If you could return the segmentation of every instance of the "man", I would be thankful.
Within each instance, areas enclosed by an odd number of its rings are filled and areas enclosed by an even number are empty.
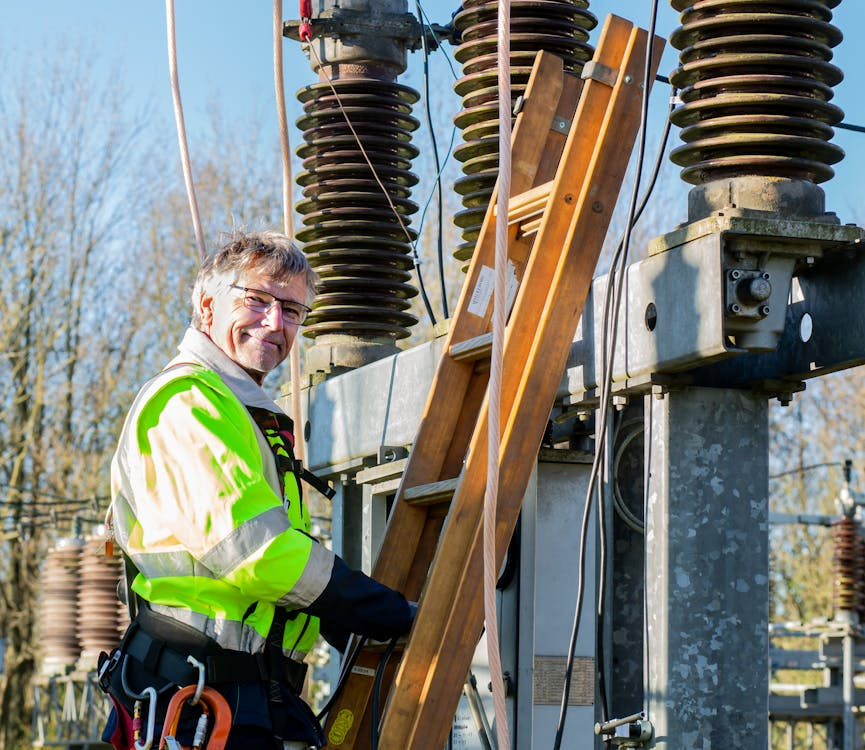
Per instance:
[[[120,647],[99,669],[115,703],[117,724],[109,723],[116,747],[129,747],[131,737],[121,737],[124,712],[132,713],[136,699],[143,715],[157,702],[156,721],[161,725],[168,702],[177,687],[195,683],[200,676],[227,699],[233,716],[228,748],[302,747],[325,744],[319,724],[299,695],[305,672],[304,658],[320,633],[342,649],[350,631],[382,641],[408,632],[414,609],[402,595],[355,571],[309,535],[310,519],[301,491],[302,468],[293,460],[291,422],[260,388],[263,378],[286,358],[311,305],[317,277],[298,248],[283,234],[262,232],[238,236],[203,263],[192,293],[192,324],[179,346],[179,355],[142,389],[128,414],[111,468],[113,533],[134,573],[130,588],[139,610]]]

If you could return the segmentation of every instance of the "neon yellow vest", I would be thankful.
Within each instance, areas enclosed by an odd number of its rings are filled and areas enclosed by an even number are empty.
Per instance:
[[[187,624],[210,637],[225,648],[254,653],[262,651],[277,605],[292,612],[312,603],[328,584],[334,555],[309,537],[310,519],[293,473],[283,477],[283,495],[271,446],[241,401],[214,371],[197,364],[181,364],[159,374],[143,388],[127,418],[111,468],[114,537],[139,571],[132,584],[133,591],[151,604],[152,610]],[[287,656],[301,660],[318,638],[318,618],[298,613],[286,623],[282,652]]]

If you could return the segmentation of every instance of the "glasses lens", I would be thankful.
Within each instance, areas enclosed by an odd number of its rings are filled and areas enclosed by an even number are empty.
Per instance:
[[[302,325],[309,312],[308,308],[299,302],[281,300],[266,292],[234,285],[232,287],[243,292],[242,301],[247,308],[259,314],[268,314],[275,306],[280,305],[283,323],[290,325]]]
[[[294,325],[299,325],[303,323],[307,314],[306,308],[296,303],[286,302],[282,302],[282,310],[283,320]]]

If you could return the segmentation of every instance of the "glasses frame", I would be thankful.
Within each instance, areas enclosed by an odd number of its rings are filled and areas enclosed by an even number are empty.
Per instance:
[[[284,299],[277,297],[271,293],[266,291],[247,287],[232,283],[228,287],[243,292],[242,302],[245,307],[263,315],[268,315],[275,305],[279,304],[283,325],[302,326],[311,311],[310,307],[298,301],[289,299]],[[251,304],[248,295],[251,293],[272,298],[273,301],[261,310],[256,309],[255,305]],[[286,316],[285,303],[299,307],[303,314],[300,322],[295,322],[287,319]]]

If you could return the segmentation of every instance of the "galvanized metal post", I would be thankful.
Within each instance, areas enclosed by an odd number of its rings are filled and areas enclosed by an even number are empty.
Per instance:
[[[646,696],[648,716],[655,729],[654,747],[675,750],[683,748],[767,748],[768,739],[768,408],[764,397],[729,389],[688,388],[647,399],[648,452],[647,523],[646,533],[648,661]]]

